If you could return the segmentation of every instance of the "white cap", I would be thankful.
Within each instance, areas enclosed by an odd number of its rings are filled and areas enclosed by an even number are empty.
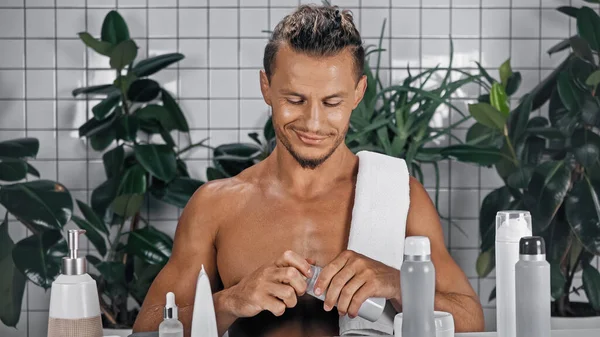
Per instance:
[[[173,292],[168,292],[166,295],[166,306],[164,307],[163,314],[163,318],[166,319],[178,319],[178,308],[176,305],[175,300],[175,296]]]
[[[425,256],[431,254],[430,243],[429,238],[424,236],[410,236],[405,239],[404,251],[404,255],[411,256]]]

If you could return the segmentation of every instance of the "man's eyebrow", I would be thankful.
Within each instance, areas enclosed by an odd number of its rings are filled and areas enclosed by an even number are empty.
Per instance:
[[[286,89],[281,89],[279,92],[284,95],[296,96],[305,99],[306,97],[302,94]],[[340,91],[333,94],[327,96],[323,98],[323,100],[327,100],[332,98],[336,98],[345,96],[346,93],[344,91]]]

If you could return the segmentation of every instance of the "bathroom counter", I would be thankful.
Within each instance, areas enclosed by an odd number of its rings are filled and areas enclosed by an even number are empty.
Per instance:
[[[551,331],[551,337],[571,337],[575,336],[580,337],[596,337],[600,336],[600,329],[583,329],[579,330],[559,330]],[[497,337],[497,332],[483,332],[481,333],[456,333],[454,337]],[[130,335],[129,337],[158,337],[158,332],[150,332],[148,333],[138,333]],[[389,337],[393,337],[392,335],[388,335]],[[338,336],[331,336],[334,337],[340,337]]]

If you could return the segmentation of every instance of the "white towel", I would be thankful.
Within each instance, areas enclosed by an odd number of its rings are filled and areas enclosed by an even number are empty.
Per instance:
[[[369,151],[361,151],[357,153],[359,164],[348,246],[349,249],[400,270],[403,261],[404,243],[407,217],[410,199],[409,180],[409,173],[405,160]],[[393,335],[393,323],[396,311],[388,300],[382,316],[376,323],[358,317],[351,320],[347,315],[339,318],[340,336],[361,335]]]

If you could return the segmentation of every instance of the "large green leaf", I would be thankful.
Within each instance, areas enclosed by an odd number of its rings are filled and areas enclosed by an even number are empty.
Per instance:
[[[586,83],[586,84],[590,86],[594,86],[594,87],[600,84],[600,70],[596,70],[587,78]]]
[[[109,151],[105,152],[102,157],[103,159],[103,164],[105,171],[107,177],[110,178],[116,176],[118,176],[121,171],[123,166],[125,153],[122,145],[114,148]]]
[[[568,49],[570,46],[570,40],[571,39],[567,38],[556,44],[547,50],[548,55],[551,56],[551,55],[564,50]]]
[[[119,102],[121,98],[120,92],[113,92],[108,96],[92,108],[92,111],[96,119],[100,121],[104,119],[112,110]]]
[[[128,251],[146,262],[150,264],[155,264],[164,265],[168,261],[171,254],[173,243],[167,236],[151,227],[145,227],[145,228],[133,231],[129,233],[129,241],[127,247]]]
[[[142,205],[144,199],[144,195],[136,194],[131,194],[127,195],[119,195],[112,201],[111,206],[112,210],[118,215],[123,217],[128,218],[136,214],[140,209]]]
[[[100,85],[87,87],[83,87],[75,89],[72,92],[72,96],[76,97],[80,94],[95,94],[108,95],[116,91],[118,91],[117,87],[116,89],[112,84],[103,84],[105,85]]]
[[[146,172],[140,165],[136,164],[127,169],[123,177],[118,191],[118,195],[141,194],[145,193],[147,185]]]
[[[54,280],[60,272],[62,260],[68,250],[66,243],[63,239],[60,231],[55,229],[44,229],[39,234],[28,237],[18,242],[13,249],[12,256],[14,262],[19,271],[35,284],[45,289],[50,288]]]
[[[94,226],[93,226],[86,220],[75,215],[71,218],[77,226],[82,229],[86,231],[85,234],[88,239],[94,246],[97,250],[99,254],[103,257],[105,256],[107,251],[105,239],[99,233]]]
[[[189,132],[189,126],[185,117],[179,106],[173,97],[169,93],[167,90],[163,89],[161,91],[161,95],[163,106],[167,109],[170,114],[171,120],[173,125],[173,129],[175,129],[186,132]],[[172,129],[166,128],[170,131]]]
[[[586,40],[591,48],[596,51],[600,51],[600,18],[595,10],[585,6],[580,8],[577,14],[577,32],[579,36]]]
[[[91,147],[96,151],[103,151],[111,145],[116,138],[116,130],[113,128],[107,128],[89,137]]]
[[[197,180],[185,177],[177,177],[171,181],[171,182],[160,188],[152,188],[151,191],[156,198],[172,205],[182,208],[186,206],[189,200],[199,187],[203,185],[202,181]],[[215,169],[211,167],[210,168]]]
[[[479,227],[481,238],[481,251],[488,251],[494,247],[495,239],[495,218],[498,211],[505,210],[508,208],[510,201],[510,195],[508,187],[504,186],[490,192],[483,200],[479,215]]]
[[[145,78],[143,79],[139,79],[135,81],[130,85],[127,96],[131,101],[136,102],[143,102],[141,103],[149,102],[157,98],[160,92],[160,85],[156,81],[149,79]]]
[[[0,156],[4,157],[21,158],[35,158],[39,150],[39,140],[35,138],[19,138],[0,142]]]
[[[546,140],[543,138],[535,136],[529,136],[524,143],[520,157],[524,164],[535,165],[539,164],[542,158],[545,148],[546,144]]]
[[[35,180],[35,181],[6,185],[0,189],[0,203],[11,213],[21,220],[31,224],[35,224],[45,226],[51,228],[61,229],[70,219],[73,209],[73,204],[70,193],[65,186],[57,182],[46,180]]]
[[[568,72],[565,71],[560,74],[558,78],[557,87],[559,95],[564,106],[570,111],[579,111],[581,107],[582,99],[582,94],[573,84],[570,77]]]
[[[511,151],[506,142],[505,141],[500,151],[504,156],[495,164],[496,170],[500,177],[506,180],[512,173],[516,171],[518,167]]]
[[[589,264],[587,264],[583,269],[582,278],[584,290],[589,301],[592,306],[596,311],[600,311],[600,274],[597,269]]]
[[[110,178],[97,187],[92,191],[91,200],[91,206],[95,213],[101,217],[103,217],[116,196],[119,183],[119,177]]]
[[[530,94],[526,94],[526,95],[521,102],[517,108],[511,112],[508,121],[508,131],[509,137],[513,143],[516,143],[517,139],[525,132],[530,115],[532,107],[533,102],[533,98]]]
[[[0,275],[0,320],[5,326],[14,327],[19,322],[24,292],[26,283],[26,279],[22,273],[18,270],[14,264],[12,256],[12,252],[14,244],[9,235],[8,228],[8,220],[6,215],[0,227],[0,269],[2,272]]]
[[[561,206],[569,188],[571,173],[563,161],[549,161],[541,164],[536,168],[533,174],[526,193],[525,203],[532,213],[534,232],[539,233],[546,229],[560,206]]]
[[[85,218],[97,231],[103,233],[107,236],[109,235],[108,229],[104,223],[92,209],[92,208],[80,200],[76,200],[77,205]]]
[[[560,298],[564,293],[564,287],[566,282],[566,278],[562,272],[558,263],[553,262],[550,264],[551,278],[551,294],[552,298],[556,300]]]
[[[274,127],[272,121],[272,117],[269,117],[267,120],[263,129],[263,137],[268,141],[275,138],[276,136],[274,129]]]
[[[490,102],[492,106],[506,116],[509,116],[510,108],[508,102],[508,98],[506,93],[504,89],[500,83],[494,83],[491,91],[490,98]]]
[[[573,134],[571,138],[571,144],[576,160],[585,167],[591,169],[596,163],[600,154],[600,136],[590,129],[577,129]]]
[[[479,277],[484,277],[488,276],[491,271],[495,268],[495,249],[490,249],[482,252],[478,257],[476,263],[476,271]]]
[[[592,126],[600,127],[600,103],[597,98],[590,95],[586,95],[582,105],[581,116],[581,121],[587,125]]]
[[[566,199],[565,204],[565,211],[568,222],[575,234],[582,243],[586,250],[595,254],[600,254],[600,205],[598,198],[599,189],[586,179],[584,179],[574,183],[573,187]]]
[[[143,123],[151,123],[155,122],[159,123],[167,130],[171,130],[176,129],[176,124],[171,115],[169,110],[164,106],[159,105],[155,104],[149,104],[144,107],[140,109],[135,112],[135,116]]]
[[[176,157],[174,152],[168,145],[161,145],[148,144],[144,145],[136,145],[134,148],[134,153],[136,158],[145,170],[152,174],[154,176],[166,182],[168,182],[174,178],[177,170]]]
[[[503,142],[503,138],[501,134],[495,129],[491,129],[479,123],[474,123],[469,129],[466,136],[466,142],[471,145],[476,145],[485,147],[489,146],[491,147],[500,148]]]
[[[137,55],[138,47],[133,40],[127,40],[121,42],[112,49],[110,55],[110,65],[112,69],[121,70],[134,61]]]
[[[94,117],[90,118],[89,120],[79,127],[79,137],[90,137],[95,135],[105,130],[113,127],[113,124],[117,118],[118,114],[113,112],[109,117],[99,120]],[[118,106],[117,109],[121,109]]]
[[[116,45],[126,40],[130,39],[129,32],[127,25],[121,15],[115,10],[111,10],[105,17],[102,25],[101,32],[101,40],[109,43],[113,45]]]
[[[28,172],[28,168],[27,164],[24,160],[16,158],[4,157],[0,157],[0,181],[14,182],[21,180],[25,178]]]
[[[476,63],[480,72],[482,76],[484,76],[491,86],[495,82],[497,82],[494,78],[490,76],[488,72],[482,67],[480,63],[476,61],[475,63]]]
[[[485,103],[477,103],[475,104],[469,104],[469,110],[470,114],[474,117],[476,121],[490,128],[499,130],[503,130],[506,122],[507,117],[502,113],[496,109],[492,105]]]
[[[520,72],[514,72],[508,79],[506,84],[506,88],[505,89],[506,95],[511,96],[516,93],[520,86],[522,81],[522,76]]]
[[[167,67],[172,64],[177,62],[183,59],[184,55],[180,53],[169,53],[145,59],[139,62],[133,67],[132,71],[139,77],[144,77],[149,76]]]
[[[464,144],[455,145],[449,146],[441,150],[441,154],[445,157],[464,162],[475,163],[484,166],[489,166],[494,164],[502,158],[502,155],[498,148],[490,147],[483,147]]]
[[[570,38],[570,43],[571,47],[576,55],[583,60],[594,65],[595,63],[594,57],[590,48],[587,42],[583,39],[578,36]]]
[[[517,170],[508,177],[507,182],[508,186],[517,189],[523,189],[527,187],[530,181],[534,171],[534,167],[525,166],[527,167],[522,167]]]
[[[558,75],[568,66],[571,59],[571,57],[568,57],[557,67],[541,82],[533,89],[529,92],[533,97],[532,112],[538,109],[550,98],[555,87]],[[569,45],[567,40],[567,42],[567,48]]]
[[[134,142],[137,138],[137,133],[140,128],[140,123],[138,119],[135,115],[124,115],[119,118],[116,124],[116,134],[117,138],[122,140]]]
[[[499,68],[499,73],[501,80],[502,85],[506,85],[508,79],[513,73],[511,65],[510,59],[507,59]]]
[[[85,45],[91,48],[98,53],[105,56],[109,56],[113,47],[113,45],[107,42],[98,40],[88,33],[85,32],[78,33],[79,38],[83,41]]]
[[[556,9],[556,10],[571,17],[576,18],[579,10],[579,8],[571,6],[561,6],[557,8]]]

